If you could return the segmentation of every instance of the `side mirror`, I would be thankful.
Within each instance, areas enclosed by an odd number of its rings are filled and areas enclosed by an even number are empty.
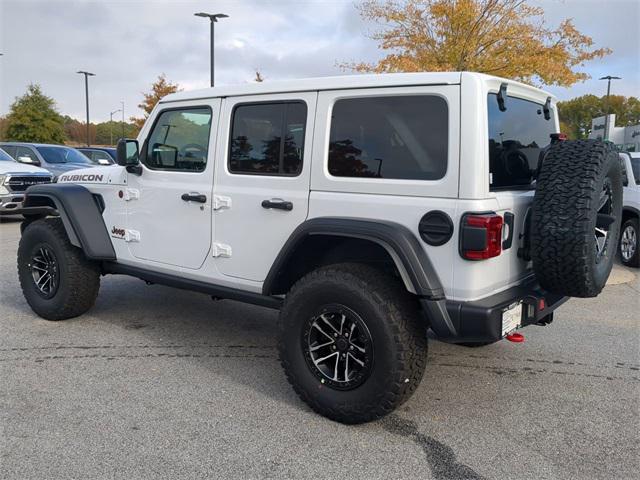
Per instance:
[[[38,160],[28,156],[21,156],[17,158],[17,161],[21,163],[34,165],[39,167],[40,163]]]
[[[139,165],[139,146],[137,140],[129,139],[119,139],[117,146],[116,162],[118,165],[127,167]]]
[[[104,159],[99,159],[98,162],[99,165],[109,165],[111,164],[108,160]]]

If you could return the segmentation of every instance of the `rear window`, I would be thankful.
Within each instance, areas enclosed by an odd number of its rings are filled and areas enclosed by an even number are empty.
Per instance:
[[[489,135],[488,143],[490,166],[490,190],[528,189],[533,187],[536,172],[541,152],[550,142],[550,135],[555,132],[554,112],[547,121],[543,112],[543,105],[514,97],[506,97],[505,102],[506,111],[500,111],[497,100],[497,94],[488,94],[488,113]]]
[[[448,125],[448,108],[445,98],[433,95],[368,97],[338,100],[333,107],[331,123],[328,168],[331,175],[339,177],[358,177],[419,180],[437,180],[445,176],[447,167]]]

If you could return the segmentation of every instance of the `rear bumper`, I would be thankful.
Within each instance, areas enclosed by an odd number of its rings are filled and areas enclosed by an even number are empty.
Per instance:
[[[480,300],[468,302],[464,302],[441,300],[437,302],[426,299],[421,300],[424,311],[429,320],[431,328],[437,336],[457,343],[462,342],[490,342],[500,340],[507,332],[503,332],[503,312],[518,303],[522,303],[522,311],[519,328],[540,322],[551,315],[551,313],[570,298],[544,291],[536,282],[528,282]]]

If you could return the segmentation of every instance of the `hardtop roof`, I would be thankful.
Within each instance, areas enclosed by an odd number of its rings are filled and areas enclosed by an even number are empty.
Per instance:
[[[211,98],[300,92],[309,91],[337,90],[348,89],[438,85],[459,85],[463,78],[473,77],[477,80],[484,83],[498,80],[515,86],[538,95],[551,96],[555,102],[555,96],[533,86],[512,80],[475,72],[417,72],[415,73],[357,74],[299,79],[269,81],[248,83],[237,85],[228,85],[189,91],[183,91],[165,96],[159,103],[167,103]]]
[[[163,103],[208,98],[250,95],[284,93],[308,91],[385,87],[429,85],[451,85],[460,83],[461,72],[420,72],[418,73],[360,74],[299,79],[269,81],[214,87],[190,91],[183,91],[165,96],[160,102]]]

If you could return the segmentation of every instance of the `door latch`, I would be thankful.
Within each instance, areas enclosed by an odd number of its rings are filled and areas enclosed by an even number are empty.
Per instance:
[[[232,251],[231,246],[225,244],[219,243],[214,243],[213,246],[213,257],[223,257],[228,258],[232,256]]]
[[[139,190],[131,188],[126,188],[124,194],[124,199],[125,201],[136,200],[140,198],[140,194]]]
[[[140,242],[140,240],[141,236],[139,231],[127,229],[126,231],[125,229],[125,236],[124,238],[126,242]]]
[[[232,201],[230,197],[226,196],[218,195],[214,195],[213,198],[213,208],[214,210],[218,210],[226,208],[226,209],[230,209],[232,205]]]

